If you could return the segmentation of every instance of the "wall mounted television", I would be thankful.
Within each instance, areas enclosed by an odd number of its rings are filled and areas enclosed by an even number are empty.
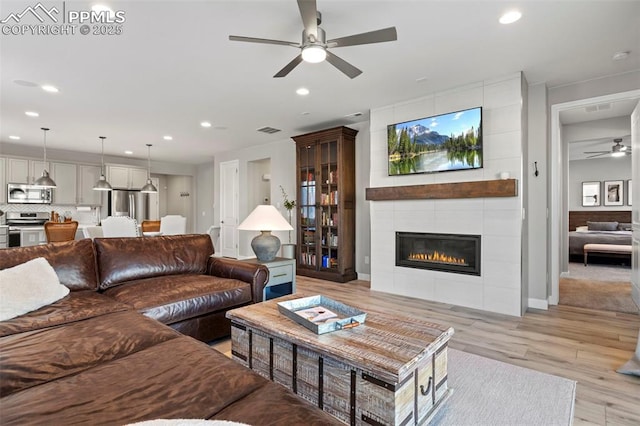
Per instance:
[[[389,176],[452,171],[483,168],[482,119],[482,106],[474,108],[388,125],[387,129],[388,155],[388,172]]]

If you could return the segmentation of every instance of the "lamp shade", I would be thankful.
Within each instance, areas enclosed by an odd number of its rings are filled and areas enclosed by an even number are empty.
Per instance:
[[[258,205],[252,212],[238,227],[238,230],[261,231],[261,234],[253,238],[251,242],[251,246],[258,260],[262,262],[268,262],[274,260],[281,245],[279,238],[271,234],[271,231],[288,231],[294,229],[277,210],[274,206],[268,205]]]
[[[258,205],[251,213],[238,227],[239,230],[268,231],[287,231],[294,229],[273,205]]]

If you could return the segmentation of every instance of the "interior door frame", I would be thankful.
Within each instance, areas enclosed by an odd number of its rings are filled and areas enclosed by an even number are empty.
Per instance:
[[[549,164],[550,166],[549,193],[548,250],[549,291],[548,300],[550,305],[557,305],[559,301],[559,280],[562,266],[566,268],[568,245],[568,218],[565,214],[563,206],[568,196],[568,183],[565,178],[567,170],[566,145],[562,137],[561,130],[560,113],[563,111],[595,104],[613,102],[631,99],[640,99],[640,89],[612,94],[551,105],[551,140]],[[632,164],[637,164],[640,153],[632,151]]]

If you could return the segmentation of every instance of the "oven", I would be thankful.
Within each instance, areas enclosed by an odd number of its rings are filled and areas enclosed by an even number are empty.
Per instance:
[[[35,245],[46,243],[46,238],[43,226],[50,216],[49,212],[6,212],[6,223],[8,226],[8,247],[15,247]]]

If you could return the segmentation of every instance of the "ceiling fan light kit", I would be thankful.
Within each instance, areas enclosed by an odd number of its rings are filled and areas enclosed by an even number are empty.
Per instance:
[[[587,151],[583,153],[588,154],[595,154],[588,157],[588,159],[598,157],[605,155],[609,155],[612,157],[622,157],[628,154],[631,154],[631,150],[629,147],[622,144],[623,138],[616,138],[613,140],[614,144],[610,151]]]
[[[325,31],[319,27],[321,23],[321,15],[317,8],[315,0],[297,0],[298,6],[304,27],[301,43],[278,40],[230,35],[228,40],[256,43],[281,45],[295,47],[300,49],[300,54],[274,75],[274,78],[286,77],[300,62],[319,63],[325,60],[352,79],[360,75],[362,71],[329,51],[328,49],[340,47],[377,43],[397,40],[397,32],[395,27],[391,27],[364,33],[333,39],[327,41]]]

